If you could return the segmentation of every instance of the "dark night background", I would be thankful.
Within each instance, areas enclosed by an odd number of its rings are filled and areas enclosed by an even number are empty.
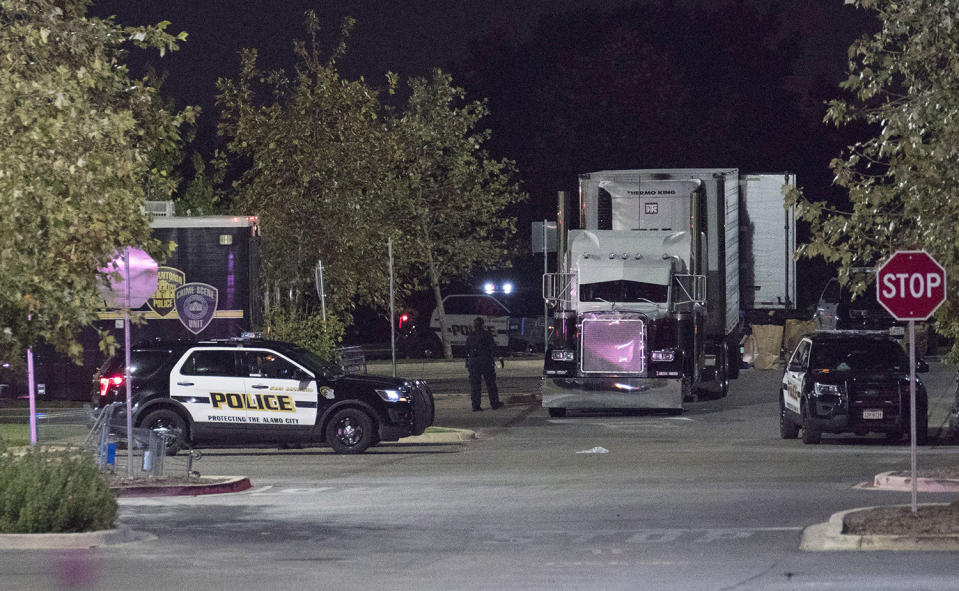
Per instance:
[[[180,106],[199,105],[203,111],[194,148],[208,158],[216,145],[214,99],[216,78],[237,76],[240,48],[257,47],[264,65],[287,68],[293,66],[292,41],[305,37],[304,12],[313,8],[322,19],[332,45],[343,16],[357,19],[346,58],[339,63],[342,74],[380,85],[389,69],[403,76],[427,75],[434,66],[450,72],[472,99],[487,98],[491,114],[484,124],[494,132],[488,147],[493,156],[514,159],[529,202],[513,213],[520,219],[514,277],[532,278],[524,288],[538,290],[543,258],[530,255],[530,221],[555,218],[556,191],[575,189],[577,173],[620,168],[737,167],[746,172],[795,172],[808,197],[836,201],[843,196],[832,184],[828,163],[863,130],[838,129],[822,124],[825,100],[838,96],[850,42],[874,26],[869,16],[836,0],[777,3],[759,0],[604,1],[544,0],[353,2],[260,1],[104,0],[93,3],[91,15],[116,15],[119,23],[133,25],[172,21],[168,31],[190,33],[181,50],[153,63],[158,70],[169,74],[163,88]],[[801,262],[800,272],[821,280],[800,282],[799,306],[809,306],[830,274],[819,262]]]

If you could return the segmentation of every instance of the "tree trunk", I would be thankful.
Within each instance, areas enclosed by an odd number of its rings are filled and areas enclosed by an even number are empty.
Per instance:
[[[447,329],[447,323],[440,285],[440,280],[431,251],[427,248],[427,258],[430,283],[434,297],[435,304],[439,319],[440,327],[440,335],[443,348],[444,358],[449,360],[452,359],[452,350]]]

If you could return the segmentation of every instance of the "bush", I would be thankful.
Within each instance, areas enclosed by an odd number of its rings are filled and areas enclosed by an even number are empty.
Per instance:
[[[78,532],[113,528],[117,513],[116,500],[107,482],[90,454],[78,451],[53,451],[41,448],[30,448],[23,454],[3,453],[0,457],[0,533],[53,533]],[[0,441],[0,454],[4,444]]]
[[[342,322],[330,315],[325,323],[319,315],[311,314],[294,314],[282,307],[275,307],[267,313],[264,322],[266,326],[264,333],[265,338],[294,343],[309,350],[321,358],[334,363],[338,363],[338,348],[345,330]]]

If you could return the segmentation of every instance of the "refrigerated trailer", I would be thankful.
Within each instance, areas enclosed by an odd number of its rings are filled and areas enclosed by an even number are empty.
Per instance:
[[[739,376],[738,340],[741,312],[764,306],[774,309],[792,309],[795,301],[795,239],[793,210],[785,205],[783,190],[796,182],[793,174],[741,175],[736,168],[609,170],[579,176],[579,228],[567,228],[568,206],[561,203],[558,227],[558,272],[544,275],[544,297],[553,308],[554,328],[544,364],[543,404],[553,416],[562,416],[570,408],[655,408],[682,411],[683,402],[702,392],[726,396],[729,379]]]

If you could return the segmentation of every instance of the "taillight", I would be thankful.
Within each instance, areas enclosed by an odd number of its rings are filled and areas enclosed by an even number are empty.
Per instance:
[[[123,384],[123,378],[122,374],[109,377],[102,377],[99,379],[100,387],[100,396],[106,396],[111,386],[119,386]]]

